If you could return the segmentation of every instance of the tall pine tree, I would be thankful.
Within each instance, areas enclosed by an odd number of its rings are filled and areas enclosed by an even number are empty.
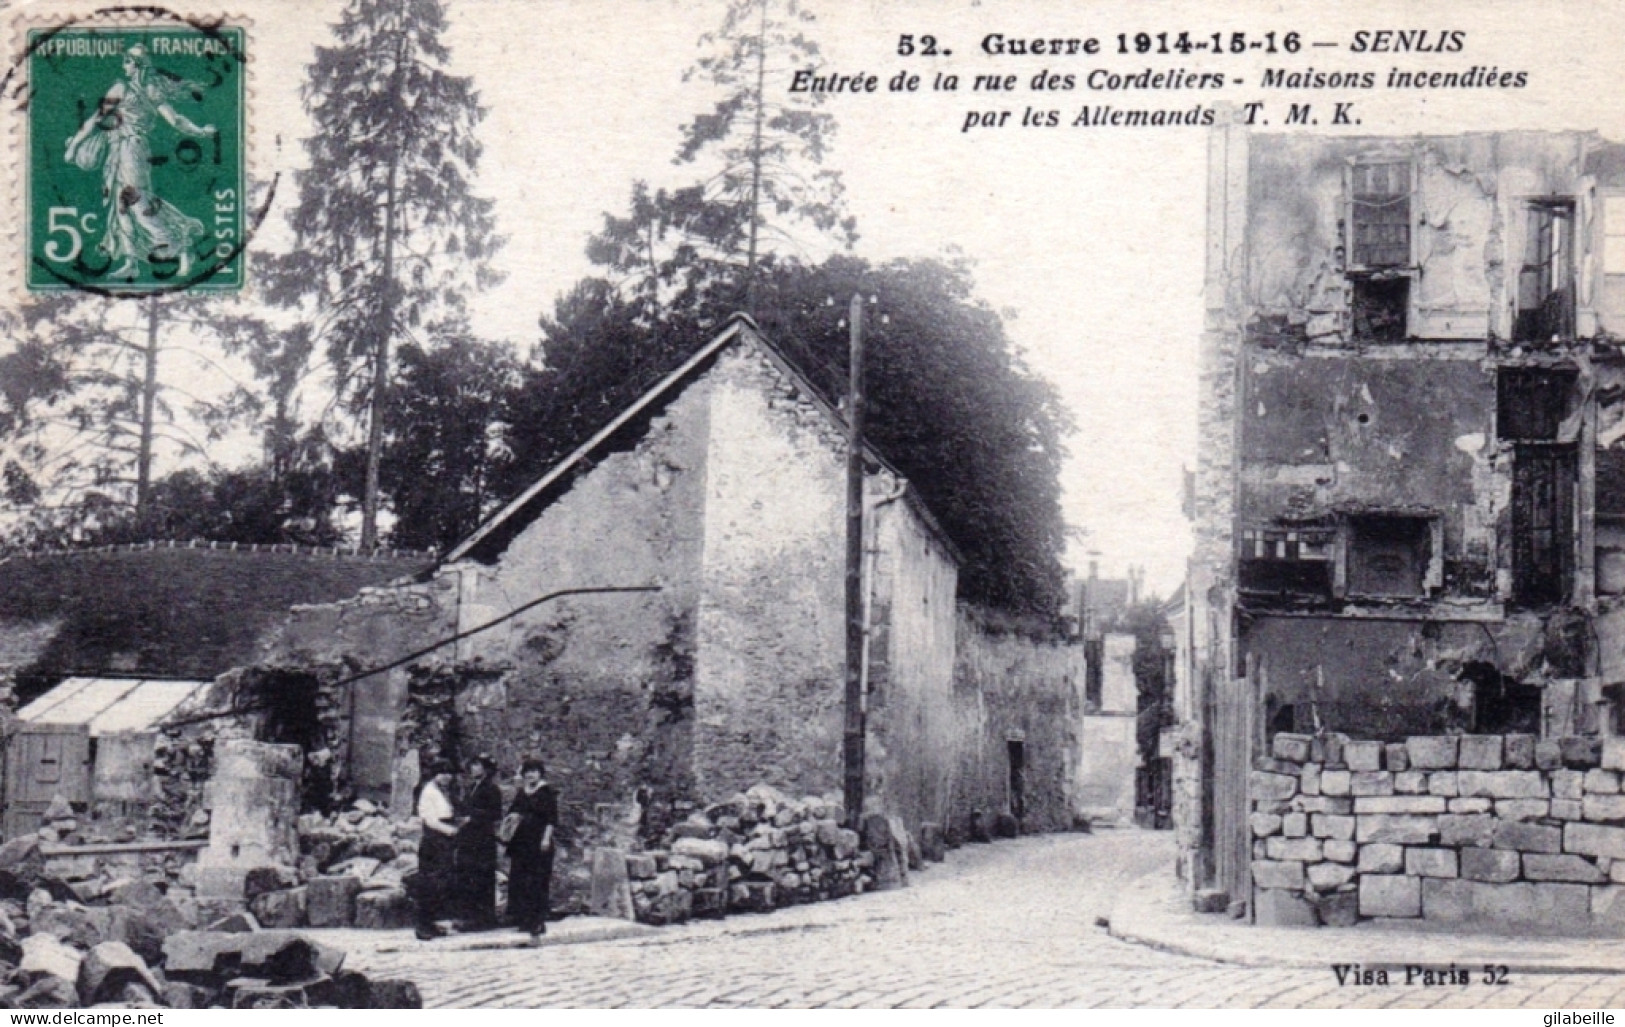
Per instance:
[[[275,301],[305,309],[332,365],[341,395],[353,411],[367,413],[367,428],[361,545],[371,549],[378,541],[379,473],[384,441],[384,409],[391,377],[391,349],[407,339],[432,340],[466,330],[465,295],[499,280],[488,262],[502,241],[495,233],[492,201],[474,196],[473,181],[482,149],[475,134],[484,112],[470,78],[450,75],[445,10],[439,0],[352,0],[334,28],[335,46],[318,48],[302,95],[314,132],[304,143],[311,165],[297,175],[298,201],[289,218],[296,238],[291,252],[274,263],[270,293]]]
[[[604,227],[590,242],[587,255],[652,317],[683,312],[703,303],[706,293],[723,292],[731,305],[754,311],[763,261],[770,252],[798,259],[825,257],[831,249],[849,249],[857,237],[854,219],[847,213],[840,173],[823,165],[836,127],[833,115],[821,109],[823,94],[789,89],[795,72],[820,65],[820,47],[807,33],[814,16],[797,0],[730,0],[719,28],[700,37],[701,55],[684,77],[710,86],[718,96],[712,108],[684,125],[675,164],[695,166],[705,177],[683,188],[653,190],[642,181],[635,183],[627,217],[606,216]]]

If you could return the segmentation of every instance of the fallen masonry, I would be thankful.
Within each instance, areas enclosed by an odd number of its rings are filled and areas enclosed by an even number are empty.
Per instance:
[[[420,1008],[421,1000],[411,982],[372,979],[343,967],[345,954],[291,931],[262,930],[251,915],[239,913],[205,929],[198,929],[199,904],[181,895],[168,895],[167,882],[131,878],[83,899],[69,883],[47,872],[61,857],[47,857],[36,834],[0,845],[0,1009],[46,1008]]]
[[[900,824],[879,816],[867,818],[865,835],[841,826],[842,810],[838,797],[793,799],[768,786],[758,786],[693,814],[668,832],[661,848],[624,855],[624,883],[595,884],[594,894],[613,900],[623,886],[633,918],[645,923],[664,924],[741,912],[767,912],[779,907],[827,900],[905,884],[912,843]],[[594,910],[616,916],[621,904]],[[612,864],[599,873],[616,874]]]

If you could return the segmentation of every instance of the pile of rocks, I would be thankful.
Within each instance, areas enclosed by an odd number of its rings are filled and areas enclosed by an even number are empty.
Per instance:
[[[87,819],[74,811],[66,801],[58,798],[46,810],[41,827],[33,834],[17,839],[17,844],[43,855],[45,875],[67,886],[79,901],[97,902],[132,880],[160,882],[172,897],[190,902],[191,866],[195,861],[196,847],[157,845],[146,847],[127,843],[145,841],[129,821],[106,822]]]
[[[820,901],[860,893],[874,886],[875,855],[863,849],[860,834],[840,826],[842,810],[839,798],[791,798],[770,787],[759,785],[689,816],[667,833],[662,848],[625,855],[633,918],[645,923],[668,924],[696,917],[720,917],[729,912],[765,912],[781,906]]]
[[[183,839],[206,839],[209,833],[210,815],[205,803],[204,792],[214,766],[213,754],[214,742],[211,737],[186,737],[180,732],[164,732],[156,738],[151,771],[159,792],[157,800],[150,805],[141,832],[144,836]]]
[[[422,826],[415,820],[398,822],[364,798],[348,809],[329,815],[313,813],[301,815],[297,824],[300,854],[296,867],[262,867],[249,872],[245,881],[245,897],[258,922],[270,928],[327,927],[397,928],[412,924],[412,907],[402,881],[417,869],[417,851]]]
[[[1393,743],[1282,733],[1272,738],[1272,756],[1258,758],[1248,786],[1252,802],[1254,909],[1260,923],[1347,926],[1361,919],[1411,919],[1617,932],[1625,927],[1625,739],[1579,737],[1538,740],[1531,735],[1420,736]]]
[[[418,1005],[415,988],[403,982],[374,982],[342,971],[343,955],[286,932],[261,932],[252,917],[243,913],[205,931],[196,930],[198,911],[188,892],[153,873],[101,883],[96,877],[68,881],[52,873],[88,856],[45,854],[38,837],[32,834],[0,846],[0,1008],[116,1007],[121,1008],[201,1008],[213,1006],[315,1006],[372,1007]]]

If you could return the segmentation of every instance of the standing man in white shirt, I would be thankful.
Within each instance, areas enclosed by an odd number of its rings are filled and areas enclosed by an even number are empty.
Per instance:
[[[454,847],[453,839],[460,827],[449,792],[453,776],[453,768],[449,762],[438,760],[430,765],[430,775],[419,794],[416,812],[424,828],[418,854],[418,890],[414,897],[416,908],[416,935],[419,940],[431,940],[446,933],[436,923],[445,913],[445,904],[451,890]]]

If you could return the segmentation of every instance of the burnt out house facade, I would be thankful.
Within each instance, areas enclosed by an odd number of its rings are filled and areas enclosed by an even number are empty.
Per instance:
[[[1211,135],[1199,455],[1193,511],[1195,538],[1181,648],[1187,652],[1176,809],[1182,844],[1181,872],[1192,887],[1248,896],[1247,775],[1278,732],[1395,742],[1414,736],[1522,734],[1547,739],[1625,734],[1625,213],[1625,148],[1581,131],[1396,138],[1265,135],[1231,124]]]

